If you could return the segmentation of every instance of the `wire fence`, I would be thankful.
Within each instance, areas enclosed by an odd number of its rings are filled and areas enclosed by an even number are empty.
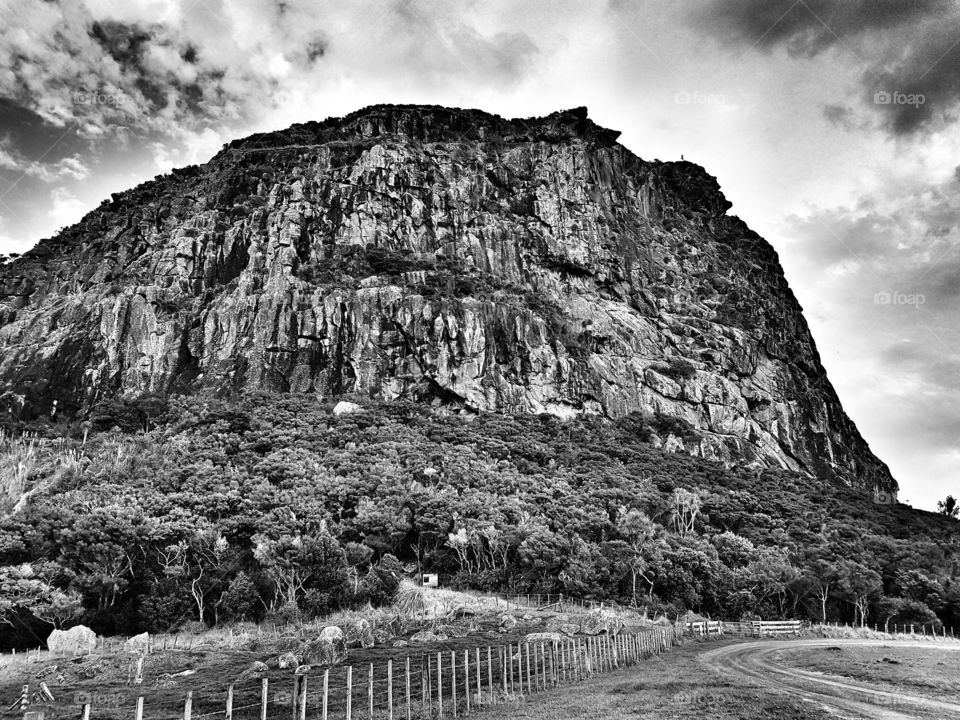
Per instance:
[[[657,625],[635,632],[610,633],[572,638],[547,632],[547,639],[422,653],[369,663],[317,668],[302,667],[284,679],[257,679],[230,685],[218,691],[193,691],[139,696],[128,708],[98,707],[96,694],[91,692],[69,717],[94,718],[105,717],[159,720],[196,720],[218,716],[227,720],[268,720],[279,717],[294,720],[342,718],[346,720],[456,718],[481,708],[518,700],[528,696],[642,662],[646,658],[665,652],[682,638],[675,625]],[[19,709],[25,713],[32,708],[28,697]]]

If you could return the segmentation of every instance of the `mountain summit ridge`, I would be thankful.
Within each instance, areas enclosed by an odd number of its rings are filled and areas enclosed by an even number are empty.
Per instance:
[[[772,247],[733,215],[716,179],[692,162],[645,162],[616,142],[619,133],[593,124],[583,107],[519,121],[479,111],[413,105],[376,105],[348,115],[231,141],[205,165],[184,168],[111,198],[81,221],[0,269],[0,410],[26,416],[52,412],[82,413],[104,397],[160,392],[273,390],[332,396],[353,393],[451,404],[466,411],[594,413],[615,417],[638,411],[657,419],[662,445],[719,461],[779,466],[860,487],[892,489],[897,485],[845,414]]]

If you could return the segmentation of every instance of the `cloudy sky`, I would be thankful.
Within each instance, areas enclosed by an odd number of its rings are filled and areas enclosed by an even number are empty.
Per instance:
[[[421,102],[481,108],[507,116],[531,116],[585,104],[599,124],[623,131],[620,141],[644,159],[693,159],[718,177],[736,212],[775,246],[813,329],[823,360],[845,406],[877,454],[889,464],[902,486],[901,499],[929,509],[948,493],[960,494],[960,201],[960,6],[952,0],[538,0],[358,0],[330,2],[315,0],[0,0],[0,252],[22,252],[114,193],[180,165],[204,161],[233,137],[348,112],[378,102]]]

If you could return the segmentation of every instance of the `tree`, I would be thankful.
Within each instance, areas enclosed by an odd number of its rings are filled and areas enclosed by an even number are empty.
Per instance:
[[[941,514],[948,516],[946,517],[956,518],[960,517],[960,508],[956,499],[952,495],[948,495],[944,500],[938,502],[937,511]]]
[[[349,542],[344,547],[346,562],[347,572],[351,582],[353,595],[355,595],[359,592],[360,578],[360,567],[368,565],[373,555],[373,549],[361,543]]]
[[[676,531],[681,537],[685,537],[694,530],[695,522],[702,506],[702,500],[697,492],[693,492],[680,488],[675,488],[671,497],[672,505],[672,520]]]
[[[870,602],[882,593],[882,581],[878,573],[853,560],[843,560],[838,569],[838,586],[840,590],[854,608],[854,624],[857,624],[858,618],[861,627],[865,626]]]
[[[248,620],[255,618],[259,601],[259,594],[255,585],[247,573],[241,571],[232,578],[226,588],[216,602],[215,615],[218,621],[223,620],[227,621]]]
[[[64,591],[51,585],[31,563],[0,568],[0,622],[13,626],[25,612],[58,628],[67,622],[79,616],[83,610],[81,596],[76,591]]]
[[[820,557],[815,559],[809,566],[805,575],[807,584],[811,589],[820,606],[821,623],[826,623],[826,608],[829,599],[838,582],[838,571],[835,562],[830,559]]]
[[[254,537],[254,556],[274,585],[273,610],[283,606],[295,607],[309,589],[313,592],[312,605],[339,596],[346,577],[346,562],[343,550],[337,540],[325,528],[315,533],[292,536],[284,535],[275,540],[260,534]]]
[[[637,603],[637,578],[641,576],[648,584],[652,594],[652,584],[646,575],[647,561],[645,554],[649,545],[656,538],[656,525],[641,509],[621,507],[617,525],[618,531],[630,550],[629,563],[631,578],[632,600],[635,607]]]

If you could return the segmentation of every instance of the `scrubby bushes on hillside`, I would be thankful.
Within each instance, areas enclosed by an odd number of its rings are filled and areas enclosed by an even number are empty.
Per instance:
[[[632,415],[613,423],[589,416],[564,423],[550,416],[458,416],[403,402],[364,402],[364,412],[338,417],[313,397],[263,394],[231,401],[175,397],[163,413],[151,408],[148,422],[130,408],[105,406],[94,428],[68,425],[38,429],[61,440],[39,445],[31,485],[42,488],[18,513],[0,522],[0,584],[13,582],[14,569],[28,563],[43,568],[44,583],[82,601],[80,619],[102,632],[157,630],[189,623],[294,616],[387,601],[405,573],[438,572],[446,585],[521,592],[555,592],[728,618],[798,616],[882,623],[890,609],[935,623],[960,624],[956,521],[939,515],[874,504],[869,494],[785,472],[730,469],[700,459],[660,452],[647,443],[656,423],[660,432],[669,420]],[[39,625],[44,610],[26,593],[0,606],[1,617],[16,627]],[[82,458],[66,473],[44,453],[77,451]],[[678,504],[681,495],[697,502]]]

